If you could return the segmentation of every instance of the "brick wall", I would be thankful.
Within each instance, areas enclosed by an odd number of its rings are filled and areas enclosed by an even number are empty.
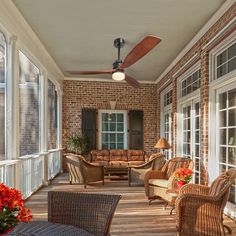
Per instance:
[[[81,133],[81,109],[84,108],[109,109],[110,109],[110,105],[109,101],[113,100],[117,100],[116,107],[117,110],[143,110],[144,114],[144,150],[149,153],[158,151],[153,148],[157,140],[157,132],[156,111],[157,107],[156,96],[156,87],[152,84],[142,84],[140,89],[135,89],[125,83],[119,82],[90,82],[70,80],[65,80],[63,86],[63,146],[67,147],[68,136],[76,132]]]
[[[201,115],[201,125],[200,123],[201,131],[201,156],[202,160],[207,161],[206,159],[208,154],[208,111],[209,93],[209,89],[208,85],[209,81],[209,50],[203,50],[203,47],[227,25],[236,15],[236,3],[234,3],[230,9],[204,34],[200,40],[196,42],[193,46],[175,65],[167,74],[162,80],[158,82],[157,87],[157,93],[159,93],[166,88],[161,86],[166,83],[167,80],[171,80],[173,87],[173,101],[172,105],[173,119],[173,148],[174,154],[176,154],[177,140],[177,136],[176,134],[178,129],[176,121],[177,113],[177,109],[178,99],[176,95],[177,89],[178,77],[182,74],[179,74],[174,77],[173,75],[179,71],[181,71],[181,68],[191,60],[194,56],[198,59],[195,62],[200,59],[201,69],[201,84],[200,93]],[[202,174],[201,179],[202,184],[208,184],[208,177],[206,168],[202,163],[201,168]],[[157,129],[157,134],[160,134],[160,129]],[[228,36],[229,32],[224,33]],[[187,70],[183,70],[182,73],[185,71]]]

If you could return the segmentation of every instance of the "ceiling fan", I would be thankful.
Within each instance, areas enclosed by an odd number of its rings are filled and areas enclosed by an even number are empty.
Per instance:
[[[112,78],[117,81],[126,80],[126,82],[135,88],[139,88],[140,87],[140,83],[135,79],[131,77],[125,73],[125,69],[129,67],[135,63],[144,56],[156,46],[161,40],[160,38],[153,36],[148,35],[150,36],[147,36],[136,45],[129,53],[122,62],[120,55],[120,49],[124,47],[125,42],[123,38],[118,38],[114,40],[114,47],[118,49],[118,58],[113,64],[113,68],[110,70],[87,71],[68,71],[69,74],[74,75],[85,75],[106,74],[112,74]]]

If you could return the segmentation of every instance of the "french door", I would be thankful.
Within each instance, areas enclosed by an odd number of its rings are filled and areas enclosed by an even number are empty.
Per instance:
[[[195,165],[194,175],[193,179],[195,183],[200,183],[200,176],[201,172],[200,168],[201,164],[200,153],[200,104],[199,100],[191,100],[191,101],[182,105],[182,155],[190,158],[194,161]]]
[[[236,168],[236,87],[235,82],[233,86],[231,83],[231,85],[217,91],[216,106],[216,152],[218,175],[227,170],[231,168]],[[229,203],[235,206],[236,204],[236,189],[235,184],[231,187],[229,199]]]

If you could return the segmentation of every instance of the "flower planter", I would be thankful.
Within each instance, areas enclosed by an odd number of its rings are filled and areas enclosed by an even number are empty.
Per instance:
[[[187,182],[183,181],[177,181],[177,185],[179,190],[183,185],[187,184]]]

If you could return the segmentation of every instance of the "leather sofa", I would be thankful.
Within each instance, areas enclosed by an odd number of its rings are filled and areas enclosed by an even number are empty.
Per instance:
[[[92,150],[90,154],[91,154],[91,158],[90,162],[96,165],[124,167],[135,166],[143,164],[146,162],[145,152],[142,150]]]

